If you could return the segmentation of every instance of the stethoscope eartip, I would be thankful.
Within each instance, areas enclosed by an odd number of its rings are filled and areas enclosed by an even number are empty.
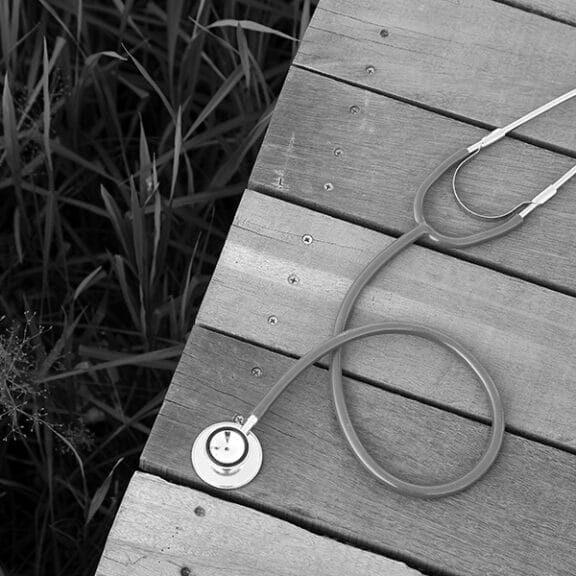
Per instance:
[[[259,441],[253,432],[244,432],[241,425],[236,422],[220,422],[207,427],[198,436],[193,445],[191,454],[192,464],[198,476],[205,482],[214,487],[222,489],[233,489],[241,487],[253,480],[260,470],[262,463],[262,449]]]

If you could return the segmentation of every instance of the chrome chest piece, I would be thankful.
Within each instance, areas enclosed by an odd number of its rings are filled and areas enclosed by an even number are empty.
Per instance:
[[[262,464],[262,449],[259,441],[253,432],[245,432],[239,422],[221,422],[209,426],[200,433],[193,444],[191,456],[194,469],[200,478],[211,486],[222,489],[233,489],[241,487],[249,483],[258,473]]]

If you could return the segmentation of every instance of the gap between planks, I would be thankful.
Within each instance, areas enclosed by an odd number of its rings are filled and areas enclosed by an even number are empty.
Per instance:
[[[576,80],[573,73],[572,58],[576,44],[575,28],[489,0],[464,0],[454,3],[437,0],[398,2],[394,0],[323,0],[316,11],[295,59],[296,63],[354,83],[389,93],[490,126],[501,126],[574,87]],[[566,118],[573,118],[576,103],[563,104],[561,112],[554,110],[522,127],[517,132],[537,141],[544,141],[558,148],[576,152],[576,137],[573,130],[566,130]],[[387,31],[386,37],[380,36],[383,29]]]
[[[492,0],[496,2],[503,4],[522,10],[572,26],[576,26],[576,6],[572,0]]]
[[[566,406],[576,404],[573,376],[576,371],[573,343],[576,338],[576,299],[416,246],[407,250],[376,276],[357,301],[350,323],[351,327],[379,321],[409,321],[434,327],[454,337],[482,360],[497,384],[504,399],[507,423],[520,433],[572,450],[576,449],[576,424]],[[331,335],[336,312],[347,288],[368,260],[393,240],[385,236],[278,199],[246,191],[197,319],[197,323],[292,356],[301,356]],[[418,338],[389,336],[370,339],[346,347],[345,368],[350,374],[458,412],[483,417],[487,415],[486,402],[471,371],[438,346]],[[309,246],[301,240],[307,235],[314,239]]]
[[[97,576],[124,576],[148,574],[164,575],[177,574],[194,576],[225,575],[235,576],[245,572],[279,576],[310,574],[329,576],[342,572],[350,574],[400,576],[423,576],[418,572],[399,562],[317,535],[278,519],[246,507],[219,499],[198,491],[172,484],[155,476],[137,472],[131,480],[110,534],[97,571]]]
[[[477,485],[457,496],[435,500],[410,499],[392,492],[367,474],[350,453],[334,419],[326,386],[326,370],[313,367],[283,394],[255,430],[263,446],[264,462],[260,475],[249,485],[229,495],[244,505],[254,507],[304,527],[407,562],[416,567],[442,570],[462,576],[562,574],[576,571],[574,554],[576,489],[572,480],[576,470],[575,456],[506,433],[503,452],[493,468]],[[246,413],[294,360],[196,326],[189,341],[140,462],[144,469],[180,483],[204,489],[190,466],[190,449],[196,435],[209,423],[225,420],[235,413]],[[486,426],[346,378],[345,384],[354,422],[369,451],[393,471],[414,481],[441,480],[464,472],[479,455],[487,438]],[[258,376],[253,373],[254,366],[261,368]]]
[[[364,85],[360,82],[351,81],[334,74],[323,72],[313,67],[295,62],[290,68],[301,70],[354,88],[358,88],[372,94],[384,97],[445,118],[450,120],[454,120],[470,126],[484,130],[487,133],[502,126],[494,125],[462,115],[412,99],[394,93]],[[507,134],[506,138],[519,141],[546,150],[572,158],[576,158],[576,151],[525,135],[516,130]]]
[[[486,131],[299,69],[291,69],[250,179],[251,188],[381,231],[406,231],[414,226],[412,203],[416,189],[436,166],[459,147],[468,145],[485,135]],[[571,294],[576,293],[576,225],[576,185],[574,181],[565,185],[552,200],[529,216],[521,228],[502,238],[464,250],[450,251],[462,258]],[[466,201],[479,211],[494,213],[530,199],[574,165],[573,159],[516,140],[506,139],[485,151],[462,170],[457,181]],[[432,188],[426,208],[430,221],[445,233],[460,235],[480,230],[484,227],[465,214],[453,200],[448,175]]]

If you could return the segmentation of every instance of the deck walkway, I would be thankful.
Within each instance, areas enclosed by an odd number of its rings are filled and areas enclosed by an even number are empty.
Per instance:
[[[98,570],[99,576],[156,575],[321,574],[454,575],[568,575],[576,572],[576,183],[567,184],[552,201],[529,217],[522,228],[501,239],[471,249],[442,253],[425,244],[410,248],[382,272],[362,294],[351,320],[352,326],[383,320],[408,320],[445,331],[474,352],[488,368],[504,397],[507,427],[502,454],[485,478],[461,495],[430,501],[399,496],[368,476],[350,453],[335,421],[323,364],[310,369],[283,395],[256,427],[265,455],[261,474],[242,490],[224,493],[205,487],[189,463],[191,444],[204,426],[248,412],[294,360],[331,334],[336,310],[350,282],[375,253],[412,226],[412,198],[422,179],[450,153],[576,86],[576,4],[569,0],[457,0],[321,0],[288,78],[206,298],[134,478],[123,501]],[[482,450],[488,434],[486,402],[470,372],[436,346],[420,339],[386,336],[349,346],[344,357],[352,417],[369,449],[393,471],[415,481],[445,480],[469,469]],[[482,154],[461,172],[459,183],[468,202],[481,211],[497,211],[532,197],[573,165],[576,154],[576,101],[571,101],[532,122]],[[454,205],[446,178],[436,188],[427,209],[433,222],[451,234],[480,227]]]

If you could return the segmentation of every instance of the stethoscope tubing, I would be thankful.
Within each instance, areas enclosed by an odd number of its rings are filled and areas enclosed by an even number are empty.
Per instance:
[[[358,275],[348,290],[338,310],[331,341],[338,342],[338,336],[344,336],[341,344],[333,347],[330,365],[330,379],[333,402],[338,423],[352,451],[363,466],[382,482],[404,495],[431,498],[453,495],[464,490],[480,479],[488,470],[497,458],[502,444],[505,427],[503,403],[497,388],[488,372],[474,355],[449,336],[440,331],[414,323],[383,323],[352,330],[345,330],[351,312],[363,289],[382,268],[421,237],[427,235],[441,245],[447,245],[446,236],[438,234],[426,221],[422,213],[416,226],[383,249]],[[344,391],[341,347],[344,343],[371,335],[393,333],[422,337],[448,348],[464,361],[473,371],[483,386],[489,400],[492,422],[490,440],[482,456],[470,471],[456,479],[448,482],[428,485],[412,483],[395,476],[376,462],[364,447],[356,432],[350,417]],[[489,233],[496,234],[501,233],[502,225],[494,227],[485,234],[468,236],[466,241],[474,245],[492,239]],[[453,155],[444,165],[444,169],[436,175],[436,179],[458,159],[460,155]],[[426,189],[422,185],[416,198],[423,197],[435,180],[430,179]],[[415,213],[419,212],[415,201]],[[351,336],[349,341],[345,335]]]
[[[355,456],[366,469],[386,485],[405,495],[432,498],[455,494],[465,489],[483,476],[496,460],[502,444],[505,426],[503,405],[497,388],[489,374],[476,357],[452,338],[442,332],[416,323],[398,322],[383,322],[346,330],[346,325],[351,312],[362,290],[383,267],[423,235],[430,234],[431,227],[424,221],[388,245],[361,271],[348,290],[339,307],[334,327],[334,335],[296,361],[266,394],[251,413],[251,420],[256,421],[260,420],[280,394],[306,369],[331,352],[330,375],[332,395],[337,420],[346,440]],[[343,386],[341,349],[346,344],[369,337],[387,334],[398,334],[421,337],[439,344],[453,352],[470,367],[482,384],[489,401],[492,423],[490,438],[486,450],[471,470],[457,479],[443,483],[427,485],[409,482],[396,476],[379,465],[365,449],[355,430],[349,414]]]
[[[436,167],[423,181],[416,192],[413,207],[414,218],[417,224],[424,227],[423,234],[428,234],[431,240],[438,246],[444,248],[466,248],[486,242],[508,234],[523,224],[523,218],[518,214],[514,214],[502,222],[486,230],[469,235],[460,237],[445,235],[436,230],[427,222],[424,211],[425,196],[433,185],[451,168],[472,154],[469,148],[461,148],[449,156]]]
[[[473,354],[443,332],[413,323],[391,322],[384,322],[357,327],[344,331],[328,339],[294,363],[291,367],[276,383],[253,412],[254,417],[260,419],[282,392],[304,371],[327,354],[336,351],[332,358],[331,368],[333,397],[336,405],[336,415],[342,431],[353,453],[364,467],[377,478],[391,488],[405,495],[432,498],[455,494],[465,489],[482,477],[496,460],[502,444],[505,426],[503,406],[498,389],[487,371]],[[470,471],[455,480],[431,485],[416,484],[402,479],[387,471],[373,459],[364,447],[356,432],[349,415],[343,392],[342,377],[339,367],[334,368],[334,359],[344,345],[362,339],[385,334],[397,334],[421,337],[441,345],[454,353],[471,368],[482,384],[489,400],[492,423],[489,443],[482,456]]]
[[[576,95],[575,88],[536,109],[502,128],[497,128],[469,147],[457,150],[438,165],[419,186],[415,196],[413,208],[416,225],[385,248],[370,261],[351,284],[337,312],[333,335],[301,358],[274,384],[243,423],[240,430],[246,437],[286,387],[306,369],[326,355],[330,354],[330,377],[332,394],[337,420],[352,451],[363,466],[384,483],[402,494],[430,498],[451,495],[466,489],[482,477],[495,461],[502,445],[505,428],[503,404],[497,388],[488,372],[473,354],[443,332],[414,323],[400,322],[384,322],[348,329],[347,324],[351,312],[362,291],[375,274],[400,253],[422,237],[427,236],[437,246],[450,249],[466,248],[503,236],[519,227],[527,215],[553,197],[561,186],[576,174],[576,165],[530,201],[521,203],[513,209],[498,216],[485,216],[466,208],[467,212],[483,220],[503,220],[486,230],[459,237],[442,234],[427,222],[424,211],[425,196],[431,188],[449,169],[458,164],[453,179],[454,192],[459,205],[464,206],[454,187],[454,178],[460,167],[472,155],[500,140],[512,130]],[[384,334],[400,334],[424,338],[437,343],[454,353],[470,367],[481,383],[488,397],[492,419],[490,438],[483,454],[470,471],[455,480],[430,485],[416,484],[399,478],[379,465],[365,449],[355,430],[349,414],[344,392],[341,348],[348,343],[369,337]],[[259,463],[249,471],[252,479],[260,467]],[[207,446],[200,446],[199,452],[208,450]]]

